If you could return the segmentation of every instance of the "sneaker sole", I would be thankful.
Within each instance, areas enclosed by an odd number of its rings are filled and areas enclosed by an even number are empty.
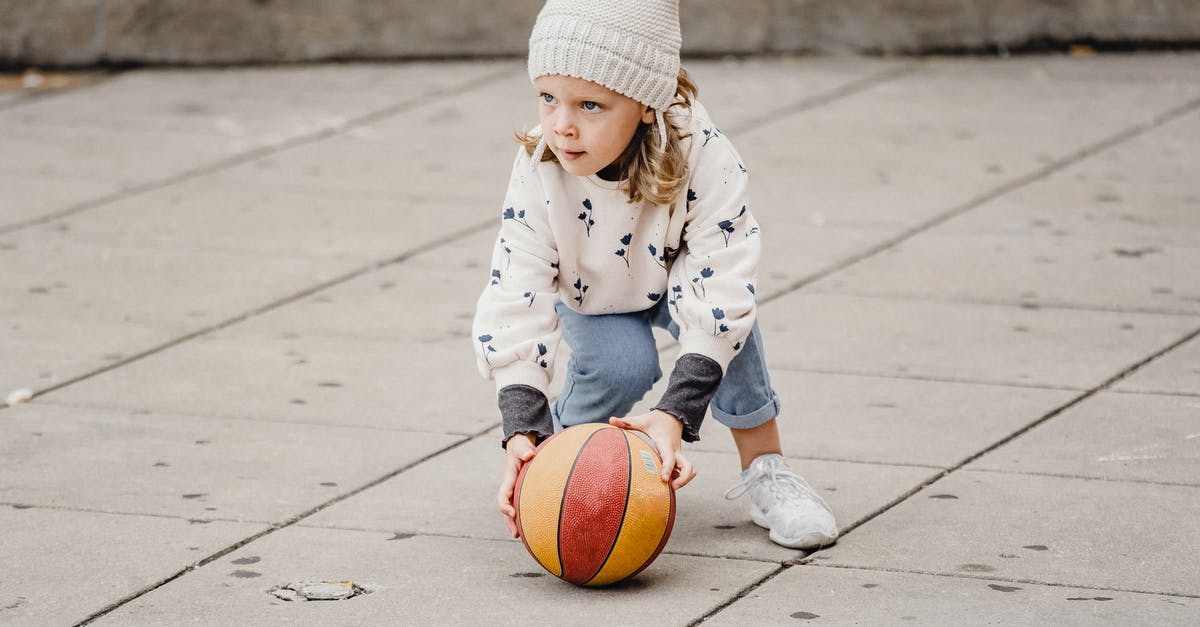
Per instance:
[[[821,535],[816,539],[802,538],[795,540],[787,540],[772,530],[763,513],[752,503],[750,507],[751,518],[754,523],[762,528],[769,530],[769,537],[772,542],[785,547],[795,549],[814,550],[834,544],[838,538],[837,534],[831,537]]]

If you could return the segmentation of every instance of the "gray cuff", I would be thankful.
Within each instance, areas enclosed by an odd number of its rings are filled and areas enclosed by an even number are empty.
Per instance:
[[[687,353],[677,359],[666,391],[660,401],[654,408],[672,414],[683,423],[682,439],[687,442],[699,441],[699,430],[711,400],[720,384],[723,375],[720,365],[713,359],[697,353]]]
[[[514,435],[520,433],[533,435],[537,444],[554,433],[553,422],[548,401],[544,393],[528,385],[515,384],[506,386],[498,392],[498,403],[503,421],[503,433],[502,448],[506,445],[508,439]]]

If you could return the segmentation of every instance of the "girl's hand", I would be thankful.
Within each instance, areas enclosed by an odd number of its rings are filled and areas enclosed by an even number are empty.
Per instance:
[[[520,532],[515,520],[516,510],[512,501],[517,477],[521,469],[535,454],[534,437],[527,434],[515,434],[506,441],[506,459],[503,479],[501,483],[497,497],[498,507],[513,538],[520,538]]]
[[[688,484],[694,477],[696,472],[692,464],[681,452],[681,438],[683,426],[679,420],[670,414],[659,410],[652,410],[650,413],[626,418],[610,418],[610,424],[625,429],[639,430],[648,435],[654,443],[663,462],[662,479],[671,483],[674,489],[679,489]]]

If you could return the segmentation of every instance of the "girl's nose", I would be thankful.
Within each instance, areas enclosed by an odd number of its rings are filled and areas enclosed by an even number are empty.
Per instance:
[[[567,108],[561,108],[556,113],[554,120],[554,131],[556,135],[567,137],[574,137],[576,133],[575,123],[572,115],[570,111],[564,110]]]

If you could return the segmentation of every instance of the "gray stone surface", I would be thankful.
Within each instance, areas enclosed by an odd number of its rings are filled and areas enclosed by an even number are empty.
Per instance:
[[[294,256],[148,249],[90,244],[72,235],[68,221],[0,236],[0,256],[6,272],[0,276],[0,311],[5,321],[0,330],[0,346],[22,358],[0,364],[0,387],[24,386],[39,390],[162,344],[190,331],[231,318],[297,292],[316,282],[330,279],[353,266],[348,263],[318,263]],[[95,325],[92,332],[81,326],[82,321]]]
[[[1010,235],[994,236],[962,236],[923,234],[870,259],[847,268],[812,286],[812,291],[957,302],[1034,303],[1049,306],[1181,314],[1200,314],[1200,282],[1192,281],[1193,268],[1200,267],[1200,246],[1132,246],[1060,236],[1031,236],[1025,231]]]
[[[960,579],[920,574],[863,569],[823,568],[807,565],[788,569],[704,623],[723,626],[795,624],[807,621],[841,624],[902,624],[907,621],[922,625],[1015,624],[1091,625],[1100,624],[1188,624],[1200,607],[1200,602],[1192,598],[1045,585],[1000,580]]]
[[[941,480],[853,532],[852,541],[843,541],[822,554],[830,565],[896,570],[1123,590],[1192,595],[1200,593],[1191,558],[1200,548],[1200,503],[1195,486],[1148,486],[1138,483],[972,471],[961,471]]]
[[[280,420],[316,424],[368,427],[470,435],[499,422],[493,387],[481,380],[463,340],[430,344],[285,333],[261,335],[232,328],[83,381],[44,397],[55,403],[104,408]]]
[[[1190,397],[1102,393],[1079,404],[977,460],[972,467],[1007,472],[1046,473],[1116,480],[1136,480],[1150,482],[1173,482],[1200,486],[1200,476],[1196,471],[1200,464],[1200,399]]]
[[[1187,395],[1195,397],[1200,395],[1200,339],[1194,338],[1150,363],[1115,384],[1114,389],[1121,392],[1143,392]]]
[[[772,383],[782,402],[782,412],[778,422],[785,451],[791,456],[893,464],[950,467],[1039,418],[1078,395],[1073,391],[972,384],[887,377],[874,377],[779,370],[772,371]],[[704,450],[736,451],[728,430],[709,417],[704,424],[697,448]],[[775,309],[766,315],[779,315]]]
[[[325,509],[304,520],[301,525],[311,526],[492,539],[507,539],[507,531],[495,505],[503,464],[498,435],[490,434],[470,442],[379,485]],[[697,478],[677,493],[677,517],[671,538],[664,550],[668,553],[749,559],[778,562],[796,557],[798,552],[771,544],[764,531],[750,521],[745,500],[729,501],[723,498],[724,491],[737,482],[740,469],[736,455],[687,449],[683,451],[697,467]],[[845,529],[937,473],[933,469],[795,459],[790,464],[824,494]]]
[[[85,409],[36,403],[8,408],[2,416],[6,436],[0,446],[0,498],[12,502],[46,506],[212,520],[280,522],[351,491],[449,445],[459,438],[435,434],[182,415]],[[97,440],[109,440],[105,447],[94,446]],[[344,463],[351,456],[357,463]]]
[[[514,148],[507,135],[535,117],[519,59],[503,62],[144,71],[0,109],[0,130],[19,129],[0,155],[0,383],[43,389],[85,376],[25,404],[0,409],[0,529],[0,623],[72,623],[124,597],[137,597],[101,621],[112,624],[371,623],[386,615],[416,622],[524,623],[533,598],[547,621],[688,623],[727,603],[722,614],[755,625],[759,599],[738,593],[798,553],[773,546],[738,504],[720,498],[739,468],[729,437],[710,421],[700,445],[686,447],[702,473],[680,496],[681,516],[668,552],[637,584],[606,592],[581,591],[541,576],[519,543],[506,539],[493,500],[501,460],[493,388],[475,372],[469,329]],[[752,203],[767,232],[761,315],[772,371],[784,401],[783,438],[791,462],[832,504],[846,533],[801,570],[845,596],[826,600],[875,623],[912,615],[933,622],[992,612],[999,599],[1020,600],[1068,623],[1075,602],[1120,621],[1143,600],[1199,597],[1189,558],[1198,551],[1193,451],[1196,339],[1154,356],[1198,331],[1200,316],[1097,310],[1135,305],[1138,292],[1086,278],[1066,287],[1036,276],[1071,306],[1037,308],[1013,288],[1043,248],[1060,244],[1080,261],[1049,277],[1063,284],[1083,275],[1087,252],[1158,247],[1136,260],[1160,297],[1191,294],[1197,188],[1189,166],[1200,100],[1200,67],[1195,53],[902,61],[821,58],[690,62],[709,106],[753,170]],[[286,583],[348,580],[374,592],[336,603],[290,602],[268,593]],[[203,544],[191,539],[231,524],[197,515],[278,522],[341,495],[347,499],[241,547],[260,526],[245,525]],[[889,298],[784,290],[815,273],[856,277]],[[1029,241],[996,258],[995,281],[974,285],[962,275],[988,257],[970,243]],[[836,579],[853,570],[924,582],[891,595]],[[1059,415],[1062,404],[1147,359],[1149,364]],[[235,545],[239,550],[143,595],[145,587]],[[198,173],[217,150],[232,150],[238,164]],[[163,187],[104,199],[109,191],[148,179]],[[84,208],[68,218],[15,226],[81,202]],[[896,236],[906,238],[895,258],[873,251]],[[3,578],[10,571],[37,588],[29,595]],[[664,371],[678,348],[661,333]],[[798,601],[821,584],[781,588]],[[1125,281],[1137,277],[1110,262],[1103,271]],[[156,162],[155,143],[180,138]],[[939,584],[954,598],[922,600]],[[441,447],[445,450],[397,474],[390,473]],[[53,593],[82,592],[52,608]],[[24,527],[8,523],[10,515],[32,513]],[[113,137],[111,159],[93,152]],[[664,381],[635,411],[658,400]]]
[[[754,176],[752,198],[756,215],[776,229],[811,223],[815,214],[829,226],[907,229],[950,210],[1128,127],[1132,110],[1143,121],[1199,95],[1195,78],[1172,81],[1152,90],[1144,81],[1104,82],[1095,80],[1098,59],[1053,60],[1034,56],[990,63],[986,79],[977,73],[982,61],[967,59],[927,63],[921,71],[881,83],[800,115],[786,117],[757,131],[740,134],[733,139]]]
[[[800,293],[775,300],[771,305],[787,311],[786,318],[777,313],[763,322],[764,335],[776,344],[804,350],[776,350],[767,354],[768,365],[782,369],[942,379],[969,382],[1048,386],[1087,389],[1127,369],[1145,355],[1165,347],[1195,328],[1195,320],[1188,317],[994,305],[945,303],[908,300]]]
[[[4,559],[3,587],[0,591],[0,625],[72,625],[130,594],[160,582],[208,556],[265,529],[266,525],[223,521],[193,523],[185,518],[117,514],[0,504],[0,554]]]
[[[102,2],[98,0],[22,0],[5,7],[3,36],[10,43],[0,48],[0,60],[19,63],[82,64],[98,62],[219,63],[479,55],[523,55],[528,36],[542,1],[526,0],[493,5],[462,1],[381,3],[357,0],[332,5],[311,0],[298,0],[282,5],[221,0],[198,5],[180,0]],[[680,6],[685,53],[737,54],[785,51],[913,53],[946,49],[999,50],[1082,40],[1110,43],[1195,43],[1200,25],[1200,12],[1186,0],[1159,0],[1148,6],[1117,0],[1074,0],[1050,3],[1027,0],[912,0],[901,3],[835,0],[755,0],[734,5],[711,0],[693,0]]]
[[[425,536],[396,539],[392,533],[315,529],[294,527],[276,532],[195,571],[187,577],[137,599],[97,621],[97,625],[182,623],[199,616],[211,624],[238,623],[253,615],[271,623],[295,622],[328,625],[357,625],[376,622],[382,618],[411,624],[468,624],[480,621],[591,624],[631,624],[649,621],[659,624],[684,625],[720,604],[729,595],[775,568],[773,564],[754,561],[664,555],[629,584],[602,590],[585,590],[557,580],[545,573],[518,542]],[[380,586],[377,592],[336,603],[286,602],[267,594],[268,589],[297,579],[367,582]],[[252,578],[233,575],[240,569],[258,574]],[[238,564],[256,558],[251,566]]]

